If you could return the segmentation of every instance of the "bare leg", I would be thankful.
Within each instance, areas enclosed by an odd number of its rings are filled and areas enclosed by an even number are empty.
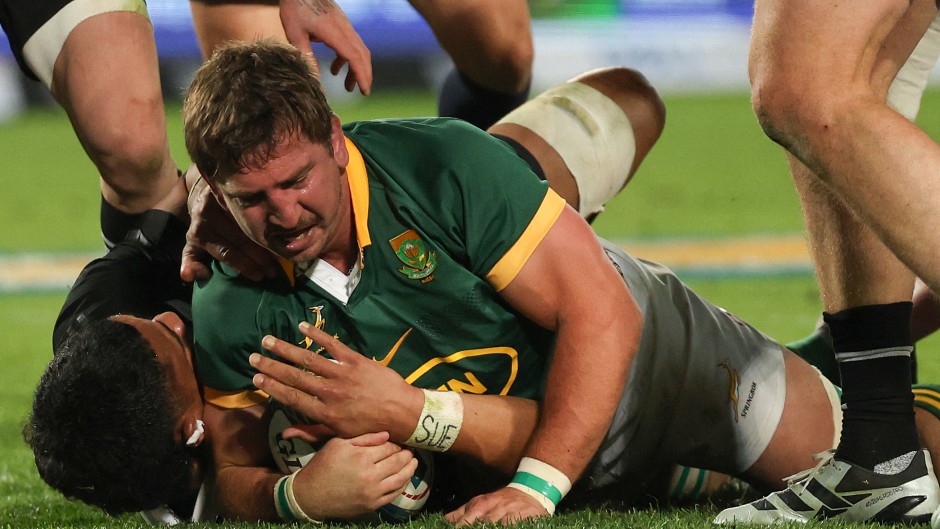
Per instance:
[[[818,373],[808,364],[789,351],[785,351],[785,364],[787,383],[785,407],[775,433],[765,451],[745,474],[747,480],[772,490],[780,489],[784,483],[783,479],[813,465],[812,456],[833,447],[835,428],[833,416],[833,405]]]
[[[533,60],[533,48],[528,8],[525,0],[474,0],[463,2],[446,2],[431,0],[411,0],[411,4],[427,21],[444,49],[454,61],[455,69],[447,77],[442,88],[439,101],[439,115],[458,117],[485,129],[501,117],[527,100]]]
[[[205,3],[191,0],[190,4],[194,25],[204,59],[209,57],[218,46],[228,41],[251,41],[266,38],[273,38],[286,42],[287,40],[281,21],[277,2],[269,4],[261,3]]]
[[[107,202],[124,213],[138,213],[148,209],[168,193],[177,179],[177,168],[170,155],[166,133],[166,122],[160,85],[152,27],[147,17],[131,12],[111,12],[94,16],[77,25],[69,35],[55,63],[51,89],[54,96],[66,110],[82,145],[100,172],[102,195]]]
[[[626,180],[632,176],[661,134],[665,124],[665,108],[659,96],[642,75],[625,68],[610,68],[584,74],[569,81],[582,83],[592,87],[604,94],[622,109],[630,122],[635,140],[635,155]],[[490,127],[488,132],[515,140],[530,152],[540,164],[551,187],[577,210],[579,202],[578,183],[560,154],[534,130],[515,123],[501,121]]]
[[[479,85],[495,91],[509,94],[518,92],[528,86],[531,76],[533,49],[528,9],[524,0],[473,0],[461,2],[445,2],[429,0],[411,0],[411,4],[428,22],[445,51],[450,55],[458,70]]]
[[[934,206],[940,198],[940,182],[930,176],[932,167],[940,167],[940,146],[885,103],[885,89],[937,11],[932,1],[885,0],[858,5],[762,0],[758,1],[750,64],[756,112],[769,135],[799,158],[906,263],[930,284],[940,286],[940,241],[934,242],[934,230],[911,229],[917,226],[935,226],[940,219],[940,211]]]
[[[782,3],[764,0],[757,3],[751,60],[755,108],[767,133],[791,151],[790,166],[801,198],[831,333],[840,363],[847,410],[843,426],[843,441],[836,455],[869,468],[918,448],[916,433],[907,403],[910,383],[910,350],[909,314],[914,277],[900,259],[886,228],[913,233],[919,221],[905,220],[911,191],[888,166],[903,162],[904,153],[884,149],[884,138],[921,133],[886,103],[888,88],[937,12],[933,2],[870,2],[861,7],[798,1]],[[873,201],[868,205],[860,204],[862,198]]]

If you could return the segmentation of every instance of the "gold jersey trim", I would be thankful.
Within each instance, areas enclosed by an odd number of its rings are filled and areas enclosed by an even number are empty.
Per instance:
[[[371,239],[368,228],[369,191],[368,178],[364,161],[360,151],[348,137],[344,137],[345,143],[349,156],[349,162],[346,168],[346,174],[349,185],[357,239],[359,246],[360,266],[364,266],[362,259],[362,249],[371,244]],[[278,261],[282,269],[285,273],[292,287],[296,286],[296,265],[290,261],[279,256]]]
[[[371,245],[371,239],[368,229],[369,193],[367,170],[361,153],[352,141],[346,136],[345,141],[349,156],[349,162],[346,168],[347,177],[349,185],[358,243],[361,249]]]
[[[221,408],[228,409],[241,409],[250,407],[256,405],[265,405],[270,398],[268,394],[260,390],[221,391],[206,387],[204,389],[204,400],[209,403]]]
[[[534,217],[520,237],[506,253],[493,267],[486,276],[486,280],[499,292],[512,282],[550,229],[564,210],[566,203],[557,193],[549,189]]]

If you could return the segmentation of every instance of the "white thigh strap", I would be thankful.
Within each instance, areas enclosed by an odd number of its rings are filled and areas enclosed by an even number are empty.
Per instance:
[[[23,55],[30,68],[46,87],[51,89],[54,65],[70,32],[86,19],[99,14],[120,11],[135,12],[149,18],[144,0],[75,0],[67,4],[36,31],[23,46]],[[102,39],[107,40],[109,35],[101,35]]]
[[[580,199],[579,212],[585,217],[603,210],[603,205],[618,193],[627,182],[636,151],[634,132],[630,121],[617,104],[598,90],[579,82],[569,82],[548,90],[501,119],[499,123],[514,123],[527,128],[540,136],[560,155],[576,180]]]
[[[843,415],[839,391],[831,381],[827,378],[814,366],[812,366],[816,371],[827,394],[832,409],[834,430],[832,448],[837,448],[841,437],[842,421]]]

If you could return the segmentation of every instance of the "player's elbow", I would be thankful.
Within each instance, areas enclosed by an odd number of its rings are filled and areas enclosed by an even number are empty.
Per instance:
[[[468,68],[464,73],[470,75],[474,81],[495,91],[510,94],[519,93],[527,88],[531,80],[534,57],[534,48],[528,26],[509,25],[492,31],[490,37],[475,56],[476,66]]]

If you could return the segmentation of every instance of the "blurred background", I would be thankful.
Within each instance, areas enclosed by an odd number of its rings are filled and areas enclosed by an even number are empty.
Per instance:
[[[639,256],[665,263],[712,300],[735,311],[781,341],[799,338],[812,328],[821,308],[804,238],[800,208],[781,149],[764,136],[750,107],[746,58],[754,0],[530,0],[535,50],[532,94],[592,68],[624,64],[644,73],[665,98],[668,121],[663,135],[630,184],[594,223],[595,231]],[[5,36],[0,36],[0,330],[10,331],[26,318],[37,326],[23,335],[29,346],[47,354],[45,339],[65,292],[84,263],[104,251],[98,226],[99,194],[96,171],[79,144],[64,114],[40,84],[26,79],[16,67]],[[374,90],[369,98],[343,90],[341,78],[324,73],[323,79],[336,111],[343,121],[436,114],[436,90],[451,64],[424,21],[405,0],[338,0],[373,54]],[[166,101],[171,151],[180,168],[189,165],[182,139],[179,100],[200,60],[188,0],[150,0],[148,8],[156,36]],[[940,137],[940,91],[931,86],[925,95],[918,124],[935,137]],[[32,316],[23,315],[24,299],[41,293],[45,298]],[[322,65],[329,65],[334,54],[323,46],[313,45]]]
[[[752,0],[530,0],[536,55],[533,87],[536,92],[592,67],[626,63],[645,73],[663,91],[742,90],[746,88],[746,50],[753,5]],[[376,89],[435,87],[447,71],[447,59],[424,20],[403,0],[340,0],[341,5],[373,54]],[[151,0],[147,5],[154,27],[168,100],[177,98],[199,60],[199,51],[192,28],[188,0]],[[37,84],[24,80],[14,64],[6,37],[0,39],[0,119],[8,119],[30,105],[50,104],[48,94]],[[326,48],[315,47],[324,65],[332,55]],[[345,93],[335,81],[330,91],[338,97]]]

